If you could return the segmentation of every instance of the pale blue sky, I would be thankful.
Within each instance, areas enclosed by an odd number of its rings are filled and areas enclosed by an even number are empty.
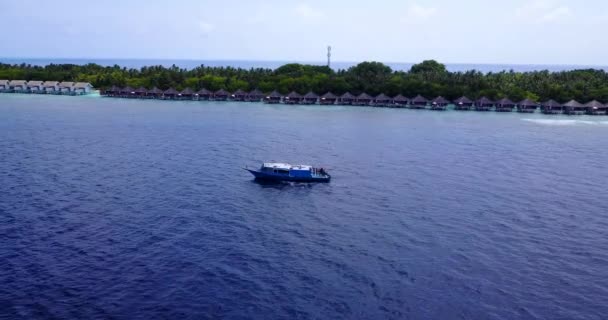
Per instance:
[[[325,60],[326,45],[332,44],[334,61],[352,61],[373,60],[389,62],[415,62],[431,58],[450,63],[572,64],[591,65],[608,65],[608,41],[605,33],[608,28],[608,0],[524,0],[502,1],[478,0],[445,0],[411,1],[383,0],[369,1],[347,0],[292,0],[238,1],[176,0],[172,1],[118,0],[90,1],[55,0],[2,1],[0,5],[0,28],[3,32],[0,42],[0,57],[122,58],[314,61]]]

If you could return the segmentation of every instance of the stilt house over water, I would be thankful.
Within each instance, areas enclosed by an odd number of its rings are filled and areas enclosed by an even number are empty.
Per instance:
[[[523,100],[517,104],[517,112],[522,113],[534,113],[538,107],[538,103],[529,99],[524,99],[526,100]]]
[[[318,102],[319,96],[315,93],[311,91],[310,90],[303,98],[303,104],[308,104],[306,105],[315,104]]]
[[[467,111],[471,110],[474,104],[474,102],[470,99],[465,96],[462,96],[454,101],[455,109],[456,110]]]
[[[606,115],[607,113],[608,106],[605,105],[595,100],[594,100],[584,105],[587,109],[587,113],[591,115]]]
[[[507,98],[503,98],[496,102],[495,112],[512,112],[515,107],[515,103],[509,99]]]

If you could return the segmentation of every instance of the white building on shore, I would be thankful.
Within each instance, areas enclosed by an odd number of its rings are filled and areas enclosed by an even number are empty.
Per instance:
[[[86,82],[76,82],[73,86],[73,93],[77,95],[83,95],[91,93],[93,87],[90,83]]]
[[[44,93],[49,94],[55,94],[59,93],[59,82],[55,81],[45,81],[43,84]]]
[[[27,81],[23,80],[11,80],[9,83],[9,90],[13,92],[19,93],[23,93],[27,92]]]
[[[43,91],[43,81],[39,81],[34,80],[27,82],[27,91],[31,93],[42,93]]]
[[[0,92],[5,92],[9,91],[9,82],[8,80],[0,79]]]
[[[68,95],[72,94],[73,90],[74,82],[63,82],[59,83],[59,90],[61,94]]]

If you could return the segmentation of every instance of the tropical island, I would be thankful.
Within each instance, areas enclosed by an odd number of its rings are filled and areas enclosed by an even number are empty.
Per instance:
[[[494,73],[484,73],[473,70],[465,72],[449,72],[444,65],[432,59],[412,66],[409,71],[396,71],[381,62],[363,62],[345,70],[334,70],[326,66],[297,64],[286,64],[274,70],[261,68],[246,69],[227,67],[209,67],[202,65],[191,70],[176,67],[149,66],[138,69],[129,69],[116,65],[107,67],[94,64],[81,65],[63,64],[52,64],[44,66],[0,64],[0,79],[15,79],[49,81],[68,81],[89,83],[102,90],[112,87],[157,88],[163,90],[174,88],[179,91],[189,88],[196,90],[204,88],[213,92],[222,89],[232,92],[258,89],[262,92],[267,93],[275,90],[283,95],[293,91],[302,94],[309,92],[343,94],[349,92],[355,95],[365,93],[374,96],[382,94],[393,97],[399,95],[410,97],[417,95],[432,97],[442,96],[451,101],[463,96],[475,99],[486,97],[494,100],[507,97],[515,101],[525,100],[540,101],[551,99],[564,102],[570,100],[587,101],[596,100],[608,102],[608,74],[603,70],[588,69],[557,72],[542,71],[526,72],[505,71]]]

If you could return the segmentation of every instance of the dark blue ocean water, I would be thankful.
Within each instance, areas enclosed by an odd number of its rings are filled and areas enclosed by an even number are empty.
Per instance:
[[[17,64],[25,63],[27,64],[44,66],[52,63],[57,64],[73,64],[82,65],[90,63],[96,63],[103,66],[111,66],[118,65],[122,67],[133,68],[139,68],[146,66],[161,65],[167,67],[175,65],[181,68],[191,69],[202,65],[214,67],[224,67],[228,66],[247,69],[254,68],[266,68],[275,69],[285,64],[294,62],[318,65],[325,65],[326,61],[256,61],[234,60],[186,60],[140,59],[98,59],[80,58],[76,59],[64,58],[0,58],[0,63]],[[449,63],[445,65],[447,69],[454,72],[463,72],[471,70],[477,70],[485,73],[490,72],[497,72],[513,70],[519,72],[526,72],[544,70],[555,72],[579,69],[600,69],[608,71],[608,66],[576,65],[543,65],[521,64],[477,64]],[[408,71],[414,63],[394,62],[383,62],[394,70]],[[337,69],[347,69],[359,63],[357,62],[344,62],[338,61],[332,63],[332,68]]]
[[[606,192],[608,155],[608,118],[600,118],[483,113],[443,112],[345,107],[297,107],[239,103],[139,101],[89,97],[0,95],[0,318],[18,319],[53,318],[177,319],[182,318],[285,319],[605,319],[608,312],[608,207]],[[242,166],[257,165],[264,160],[314,164],[326,167],[334,175],[331,184],[290,184],[268,185],[254,182]]]

